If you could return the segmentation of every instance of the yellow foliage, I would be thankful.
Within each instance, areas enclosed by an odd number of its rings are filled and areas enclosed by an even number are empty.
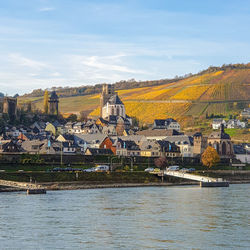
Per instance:
[[[169,117],[176,118],[177,118],[183,115],[189,108],[190,104],[188,103],[174,103],[176,104],[169,103],[165,103],[143,102],[137,102],[127,101],[129,102],[125,102],[126,113],[130,116],[138,118],[141,122],[148,123],[153,123],[154,119],[165,119]]]
[[[171,99],[186,100],[196,100],[211,86],[207,85],[196,85],[198,86],[194,86],[188,87],[179,92],[175,95],[171,97]]]
[[[138,118],[141,122],[146,123],[153,123],[154,119],[165,119],[170,117],[173,118],[180,118],[189,108],[191,104],[187,103],[174,103],[176,104],[168,103],[163,103],[147,102],[125,101],[124,104],[125,104],[126,114],[132,117],[134,117]],[[100,112],[100,108],[96,108],[92,113],[91,111],[90,116],[99,116]]]
[[[214,148],[210,146],[209,145],[202,155],[202,161],[203,165],[208,167],[211,168],[211,167],[216,165],[220,160],[220,158],[215,148]]]

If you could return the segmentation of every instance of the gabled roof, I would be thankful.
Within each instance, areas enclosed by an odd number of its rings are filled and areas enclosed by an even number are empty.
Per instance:
[[[123,105],[123,103],[120,99],[118,95],[115,95],[111,96],[109,100],[108,99],[109,104],[114,105]]]
[[[74,135],[70,134],[64,134],[62,135],[66,141],[74,141],[75,139]]]
[[[119,142],[121,143],[121,148],[124,148],[128,150],[140,150],[139,146],[133,141],[127,140],[121,140],[120,138]]]
[[[172,143],[168,141],[164,140],[159,140],[161,141],[157,141],[160,146],[162,151],[167,152],[180,152],[180,148],[174,143]]]
[[[106,139],[107,135],[102,134],[98,133],[99,134],[79,134],[75,135],[76,140],[78,139],[79,141],[79,139],[84,141],[88,143],[89,144],[100,144]]]

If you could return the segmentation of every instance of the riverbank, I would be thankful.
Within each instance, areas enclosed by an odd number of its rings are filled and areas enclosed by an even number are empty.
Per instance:
[[[69,190],[84,189],[107,188],[139,187],[166,186],[199,185],[199,182],[168,176],[164,176],[163,183],[161,177],[144,172],[111,172],[105,173],[101,172],[87,173],[60,173],[32,172],[17,172],[15,173],[0,173],[0,179],[5,180],[15,181],[23,183],[30,183],[30,181],[37,184],[43,188],[49,190]],[[250,171],[224,171],[197,171],[195,174],[218,178],[222,178],[230,182],[230,184],[241,184],[250,183]],[[22,191],[22,189],[0,186],[0,192],[5,192]]]
[[[147,187],[162,187],[181,186],[198,186],[201,184],[198,182],[192,182],[170,183],[139,183],[126,183],[104,184],[87,184],[79,182],[73,182],[67,183],[63,182],[59,182],[57,183],[42,183],[38,184],[40,185],[45,189],[49,191],[69,190],[90,189],[95,189],[116,188],[126,188]],[[26,192],[26,190],[22,189],[6,187],[0,187],[0,192]],[[230,184],[250,184],[250,181],[233,181],[235,182],[230,182]]]

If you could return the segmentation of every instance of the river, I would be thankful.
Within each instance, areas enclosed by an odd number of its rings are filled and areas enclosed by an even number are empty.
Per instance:
[[[96,189],[65,191],[48,191],[46,195],[27,195],[23,192],[9,193],[0,193],[0,249],[140,249],[250,249],[250,184],[232,185],[228,188],[201,188],[197,186],[123,188],[111,189]]]

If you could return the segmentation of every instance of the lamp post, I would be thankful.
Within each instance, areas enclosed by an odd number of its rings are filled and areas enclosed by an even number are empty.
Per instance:
[[[62,167],[63,161],[63,153],[62,148],[63,150],[63,144],[61,140],[61,153],[60,162]]]

